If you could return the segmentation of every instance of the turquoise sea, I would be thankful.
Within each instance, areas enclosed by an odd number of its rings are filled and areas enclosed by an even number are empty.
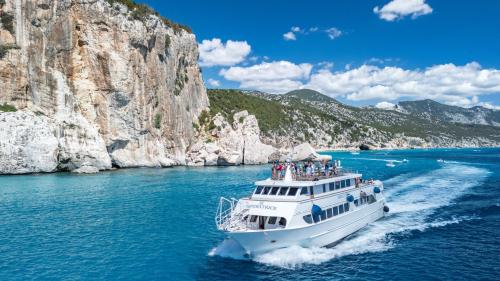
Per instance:
[[[90,175],[74,175],[66,173],[12,176],[0,176],[0,280],[338,280],[500,280],[500,149],[435,149],[427,150],[370,151],[356,155],[346,152],[329,153],[346,167],[362,171],[366,178],[378,178],[384,181],[387,200],[391,211],[387,217],[374,223],[330,249],[290,247],[249,259],[243,257],[239,249],[215,229],[214,218],[219,196],[240,198],[251,193],[254,181],[270,177],[269,165],[210,168],[126,169]],[[409,161],[399,162],[392,168],[385,166],[388,159]]]

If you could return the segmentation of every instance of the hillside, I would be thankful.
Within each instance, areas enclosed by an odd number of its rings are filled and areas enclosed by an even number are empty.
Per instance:
[[[308,89],[297,89],[299,90],[294,90],[284,94],[284,96],[294,98],[296,98],[312,102],[336,102],[336,100],[328,96],[322,94],[316,91]]]
[[[341,103],[316,91],[308,90],[293,91],[283,95],[272,95],[260,92],[244,92],[236,90],[208,90],[212,115],[219,113],[229,118],[235,112],[246,110],[257,117],[264,142],[280,147],[307,141],[317,147],[330,148],[353,148],[365,143],[375,147],[416,147],[439,146],[488,146],[500,144],[500,128],[488,125],[468,124],[441,121],[437,122],[402,111],[352,107]]]
[[[396,105],[397,110],[405,113],[414,115],[432,122],[448,122],[468,124],[476,124],[485,125],[500,126],[500,111],[485,108],[478,106],[470,108],[464,108],[456,106],[445,105],[432,100],[426,99],[427,100],[411,101],[407,101],[399,102],[397,106]]]

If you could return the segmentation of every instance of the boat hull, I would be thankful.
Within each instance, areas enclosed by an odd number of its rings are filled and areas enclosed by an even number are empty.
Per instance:
[[[383,217],[384,213],[383,209],[384,205],[384,199],[346,213],[337,217],[303,227],[297,228],[273,230],[236,232],[229,232],[228,236],[237,241],[245,250],[250,255],[256,255],[277,249],[296,245],[304,247],[321,247],[333,245],[348,236],[369,224]]]

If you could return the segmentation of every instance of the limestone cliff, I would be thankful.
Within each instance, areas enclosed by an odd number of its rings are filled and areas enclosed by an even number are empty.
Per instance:
[[[234,114],[232,125],[223,116],[219,114],[211,118],[207,116],[207,120],[201,120],[198,124],[198,137],[199,141],[190,147],[188,153],[188,165],[197,166],[229,165],[250,164],[264,164],[279,157],[279,153],[277,149],[269,145],[262,143],[260,139],[260,131],[256,117],[253,115],[249,115],[247,111],[242,111]]]
[[[0,113],[0,173],[6,173],[73,170],[83,166],[93,166],[99,169],[106,169],[111,167],[162,166],[185,164],[185,150],[196,140],[193,123],[208,105],[208,100],[199,69],[197,44],[194,35],[180,28],[176,28],[154,15],[140,15],[115,1],[91,0],[1,0],[0,53],[0,104],[6,103],[17,108],[18,112]]]

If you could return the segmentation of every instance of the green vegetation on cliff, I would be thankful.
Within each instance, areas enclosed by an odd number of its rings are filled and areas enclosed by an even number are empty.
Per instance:
[[[210,115],[221,114],[232,123],[234,113],[245,110],[256,116],[264,138],[270,138],[271,142],[289,140],[293,142],[308,141],[318,146],[327,146],[340,143],[346,146],[359,142],[377,143],[382,146],[397,137],[410,137],[419,138],[424,141],[444,146],[448,143],[477,141],[478,144],[500,142],[500,127],[477,124],[467,124],[444,122],[433,122],[415,115],[393,110],[385,110],[374,108],[362,108],[345,105],[332,98],[312,90],[298,90],[282,95],[272,95],[260,92],[247,92],[236,90],[226,90],[215,89],[207,91],[210,101]]]
[[[0,112],[13,112],[17,111],[16,107],[12,105],[10,105],[6,103],[2,104],[4,105],[0,104]]]
[[[182,30],[183,30],[189,33],[193,33],[190,27],[182,24],[172,22],[171,20],[167,18],[162,16],[157,12],[153,9],[147,5],[142,3],[137,3],[132,0],[107,0],[107,2],[111,4],[118,3],[125,5],[132,13],[132,18],[136,20],[143,20],[150,15],[154,15],[158,17],[162,20],[164,24],[172,28],[176,34]]]
[[[284,112],[286,108],[281,104],[277,102],[265,100],[256,96],[245,94],[237,90],[208,90],[208,94],[210,101],[210,112],[212,116],[220,112],[230,123],[233,123],[233,117],[234,113],[244,110],[246,110],[257,117],[260,129],[264,132],[277,129],[282,125],[291,123],[288,117]]]
[[[210,112],[212,116],[218,113],[222,114],[230,123],[234,122],[233,117],[234,113],[245,110],[256,116],[261,132],[268,137],[292,135],[298,142],[305,141],[310,141],[313,135],[309,130],[323,129],[330,134],[338,133],[341,127],[351,128],[354,124],[350,122],[345,122],[306,103],[301,102],[301,100],[293,97],[288,99],[286,103],[279,100],[268,99],[258,94],[251,94],[236,90],[225,90],[216,89],[207,91],[210,101]],[[296,132],[300,132],[298,136],[294,135]]]

